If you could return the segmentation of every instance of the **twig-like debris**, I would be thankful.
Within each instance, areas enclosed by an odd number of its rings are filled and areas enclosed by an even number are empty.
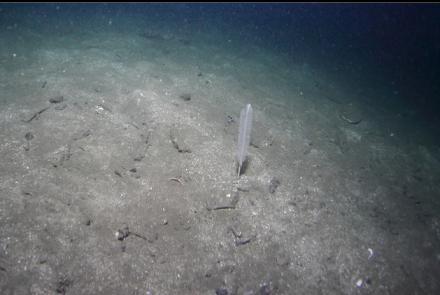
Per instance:
[[[116,232],[116,236],[119,241],[122,241],[129,237],[127,236],[133,235],[140,238],[144,240],[147,240],[147,238],[135,232],[130,231],[128,226],[123,227],[125,228],[120,229]]]
[[[238,246],[247,244],[251,242],[251,238],[244,240],[236,239],[235,241],[235,245]]]
[[[113,113],[111,108],[109,106],[102,104],[98,104],[97,107],[100,108],[101,108],[106,111],[110,113]]]
[[[133,235],[140,238],[144,240],[147,240],[147,238],[139,234],[134,232],[130,232],[130,234],[134,234]]]
[[[242,233],[240,231],[238,234],[232,226],[229,226],[228,229],[228,231],[232,232],[232,234],[233,234],[235,238],[240,238],[242,237]]]
[[[28,123],[37,118],[38,116],[39,118],[39,115],[51,107],[47,107],[43,109],[42,109],[34,114],[30,119],[26,120],[21,120],[24,122]]]
[[[175,181],[181,184],[182,186],[183,184],[183,182],[178,178],[176,178],[172,177],[174,178],[169,178],[169,181]]]
[[[246,239],[242,239],[242,235],[243,236],[241,232],[236,232],[234,228],[231,226],[229,226],[227,230],[227,231],[232,233],[234,237],[234,242],[236,246],[244,245],[250,243],[254,237],[253,237]]]
[[[185,145],[181,143],[179,143],[177,138],[175,134],[176,131],[173,129],[171,129],[170,132],[170,139],[175,149],[180,153],[190,153],[192,152],[190,148],[189,148]]]
[[[224,205],[212,207],[208,205],[207,204],[206,208],[208,211],[217,210],[232,209],[236,209],[236,206],[239,200],[239,196],[238,192],[235,192],[231,201],[229,205]]]
[[[358,120],[352,120],[346,117],[342,114],[339,115],[340,119],[341,119],[346,122],[350,124],[351,124],[355,125],[360,123],[362,120],[362,118]]]
[[[91,133],[91,131],[89,130],[87,130],[82,133],[82,134],[74,136],[72,139],[72,141],[76,141],[84,138],[89,136]]]
[[[139,126],[138,126],[133,122],[128,122],[128,124],[134,127],[134,128],[139,130],[140,129]]]
[[[211,207],[207,206],[206,208],[208,211],[215,210],[231,209],[236,209],[236,207],[235,206],[227,205],[228,206],[223,206]]]

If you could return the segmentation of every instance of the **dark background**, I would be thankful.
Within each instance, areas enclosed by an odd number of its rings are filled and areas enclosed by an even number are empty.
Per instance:
[[[281,3],[277,4],[261,3],[229,3],[206,3],[166,4],[144,3],[119,4],[115,3],[75,4],[50,3],[46,4],[1,4],[0,23],[5,26],[15,19],[23,19],[23,14],[27,12],[29,21],[37,22],[53,18],[60,20],[65,18],[78,20],[104,17],[138,17],[143,18],[154,17],[170,22],[183,23],[189,26],[194,25],[194,29],[201,24],[211,24],[222,26],[226,35],[229,30],[241,35],[243,41],[265,46],[296,61],[300,60],[337,72],[357,85],[362,85],[369,91],[389,89],[389,99],[413,109],[430,124],[440,123],[440,104],[439,100],[440,88],[440,5],[436,4],[397,3],[381,4],[370,3],[350,4],[313,4]]]

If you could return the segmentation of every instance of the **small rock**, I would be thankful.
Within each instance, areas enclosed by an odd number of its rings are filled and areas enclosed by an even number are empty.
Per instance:
[[[272,291],[269,285],[265,283],[263,284],[262,284],[259,290],[259,295],[269,295],[273,292]]]
[[[67,104],[63,104],[59,105],[53,108],[56,110],[64,110],[67,106]]]
[[[227,123],[230,124],[235,122],[235,121],[232,116],[228,115],[227,116]]]
[[[135,168],[133,168],[129,170],[130,172],[135,173],[137,172],[137,169]]]
[[[32,140],[34,137],[34,136],[31,132],[27,132],[25,135],[25,139],[28,141]]]
[[[217,295],[228,295],[228,292],[226,288],[218,288],[215,290],[216,294]]]
[[[116,232],[116,236],[119,241],[123,241],[124,240],[129,236],[130,232],[128,226],[123,227],[125,228],[120,229]]]
[[[275,192],[277,188],[280,184],[280,181],[276,178],[275,177],[271,179],[269,186],[269,191],[271,194],[275,193]]]
[[[62,96],[55,96],[57,97],[50,98],[49,101],[51,103],[55,103],[53,104],[58,103],[59,103],[63,101],[64,99],[64,97]]]
[[[191,100],[191,94],[187,93],[184,93],[179,96],[179,97],[185,101],[187,101]]]
[[[142,155],[139,155],[133,158],[135,159],[132,160],[137,161],[142,161],[142,159],[146,156]]]
[[[64,277],[60,279],[57,284],[56,292],[60,294],[65,294],[67,290],[67,289],[72,283],[73,282],[69,279],[65,277]]]

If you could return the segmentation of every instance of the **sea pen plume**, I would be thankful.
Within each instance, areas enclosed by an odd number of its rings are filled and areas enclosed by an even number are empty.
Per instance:
[[[252,113],[253,113],[251,105],[247,103],[246,107],[241,110],[240,117],[239,135],[238,140],[237,160],[238,162],[238,176],[239,178],[244,163],[246,160],[248,149],[250,142],[250,137],[252,125]]]

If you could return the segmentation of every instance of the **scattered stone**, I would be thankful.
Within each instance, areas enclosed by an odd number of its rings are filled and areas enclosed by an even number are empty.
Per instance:
[[[235,122],[235,121],[232,116],[228,115],[227,116],[227,124],[230,124]]]
[[[34,137],[34,136],[31,132],[27,132],[25,135],[25,139],[28,141],[32,140]]]
[[[273,177],[270,182],[269,187],[269,191],[271,194],[275,193],[275,192],[277,188],[280,184],[280,182],[277,178]]]
[[[26,144],[24,148],[25,151],[29,151],[30,149],[30,142],[34,137],[32,133],[31,132],[27,132],[25,135],[25,139],[27,140]]]
[[[49,102],[54,104],[62,102],[64,99],[64,97],[62,96],[57,96],[52,98],[51,99],[50,97]]]
[[[55,106],[54,109],[57,110],[64,110],[67,106],[67,104],[60,104],[62,105]]]
[[[147,241],[148,239],[144,236],[138,233],[130,231],[128,226],[124,226],[122,229],[118,229],[118,230],[115,234],[116,238],[120,241],[124,241],[128,236],[132,235],[136,237],[140,238]]]
[[[124,240],[129,236],[130,232],[128,226],[123,227],[125,228],[120,229],[116,232],[116,236],[119,241],[123,241]]]
[[[218,288],[215,290],[216,294],[217,295],[228,295],[228,290],[225,288]]]
[[[270,295],[272,292],[271,288],[269,287],[271,286],[266,283],[264,283],[260,286],[259,293],[257,294],[262,295]]]
[[[78,135],[73,136],[72,140],[75,141],[85,138],[91,135],[91,131],[89,130],[87,130]]]
[[[179,97],[185,101],[187,101],[191,100],[191,94],[189,93],[184,93],[179,96]]]
[[[91,225],[91,221],[89,218],[85,223],[86,226],[90,226]]]
[[[186,146],[186,145],[179,134],[177,130],[173,128],[173,129],[170,130],[170,139],[175,149],[180,153],[190,153],[192,152],[190,148]]]
[[[135,159],[132,160],[137,161],[142,161],[143,158],[145,158],[145,155],[139,155],[133,158]]]
[[[291,200],[290,201],[289,200],[287,204],[291,206],[296,207],[297,205],[297,203],[295,201]]]
[[[57,284],[56,292],[60,294],[65,294],[67,290],[67,289],[72,283],[73,282],[69,279],[65,277],[64,277],[60,279]]]
[[[158,240],[159,236],[160,235],[156,232],[153,234],[151,234],[147,235],[146,240],[147,238],[147,242],[152,243],[153,243]]]
[[[290,263],[290,258],[287,254],[283,253],[279,253],[276,257],[276,261],[279,266],[287,267]]]
[[[45,264],[47,261],[47,257],[43,256],[42,258],[41,256],[38,262],[41,264]]]
[[[103,114],[104,112],[113,113],[112,108],[109,106],[105,104],[99,104],[95,106],[95,112],[99,114]]]

